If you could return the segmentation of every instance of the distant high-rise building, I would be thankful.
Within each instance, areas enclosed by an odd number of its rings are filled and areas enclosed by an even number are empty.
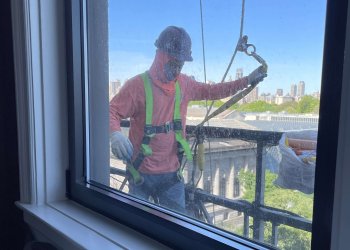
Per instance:
[[[276,94],[276,96],[283,96],[283,89],[277,89]]]
[[[109,85],[109,95],[110,99],[119,92],[120,87],[121,89],[121,84],[120,80],[113,80],[115,81],[111,81]]]
[[[258,99],[261,101],[264,101],[271,104],[274,104],[275,102],[276,97],[272,95],[269,93],[262,93],[259,97]]]
[[[242,68],[238,68],[237,67],[236,72],[235,80],[237,80],[243,77],[243,70]],[[247,103],[247,101],[246,97],[243,97],[242,99],[237,102],[240,104]]]
[[[254,101],[257,101],[259,97],[259,87],[258,86],[256,87],[252,90],[252,92],[254,96]]]
[[[304,81],[300,81],[298,85],[297,94],[300,98],[301,97],[305,95],[305,83]]]
[[[296,97],[297,95],[297,85],[295,84],[291,84],[290,96],[292,97]]]
[[[240,104],[253,102],[258,100],[259,98],[259,92],[258,87],[255,87],[251,92],[241,99],[238,103]],[[243,70],[242,68],[238,68],[236,71],[236,75],[235,80],[237,80],[243,77]]]
[[[236,80],[242,78],[243,76],[243,69],[242,68],[238,68],[236,71],[236,79],[235,77]]]
[[[268,96],[270,95],[266,93],[262,93],[259,97],[258,100],[262,101],[266,101]]]
[[[251,102],[258,101],[259,99],[259,91],[258,87],[255,87],[249,94],[244,97],[245,101],[245,103],[249,103]]]

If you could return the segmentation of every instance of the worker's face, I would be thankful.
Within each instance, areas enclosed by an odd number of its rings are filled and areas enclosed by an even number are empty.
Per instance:
[[[180,73],[184,64],[184,61],[180,61],[174,58],[171,58],[164,66],[164,73],[166,77],[166,78],[169,82],[174,80]]]

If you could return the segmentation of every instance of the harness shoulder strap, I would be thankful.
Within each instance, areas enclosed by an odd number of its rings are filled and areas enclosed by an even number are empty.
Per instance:
[[[151,85],[150,80],[146,72],[142,74],[141,75],[141,76],[143,80],[145,92],[146,108],[146,125],[152,125],[153,107],[153,98],[152,89]]]
[[[183,139],[182,130],[182,124],[180,111],[181,93],[180,87],[178,81],[176,81],[175,90],[175,98],[174,117],[174,122],[179,122],[181,125],[180,129],[175,130],[175,136],[176,140],[181,146],[185,153],[187,160],[192,160],[192,154],[188,143],[184,137]]]

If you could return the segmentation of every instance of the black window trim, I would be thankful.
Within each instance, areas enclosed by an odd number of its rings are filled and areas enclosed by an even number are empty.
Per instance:
[[[160,209],[129,196],[107,190],[101,185],[90,185],[85,183],[84,172],[85,156],[83,151],[85,126],[83,121],[85,116],[84,112],[83,85],[84,79],[83,66],[83,49],[81,45],[81,10],[82,0],[66,0],[67,68],[69,127],[69,168],[66,179],[67,189],[67,197],[93,210],[128,226],[170,247],[179,248],[223,249],[227,248],[244,247],[250,248],[269,247],[260,243],[255,243],[241,237],[232,235],[198,223],[189,223],[168,211]],[[327,1],[327,8],[323,66],[320,108],[317,168],[315,180],[314,206],[312,232],[312,249],[329,249],[331,244],[331,234],[336,164],[341,95],[341,86],[343,70],[348,1]]]
[[[341,0],[339,1],[327,1],[326,21],[323,60],[323,66],[321,92],[319,123],[318,133],[316,169],[315,177],[313,219],[312,228],[312,239],[311,243],[312,249],[331,249],[332,223],[334,199],[335,183],[339,129],[341,97],[343,80],[346,33],[348,2],[347,0]]]

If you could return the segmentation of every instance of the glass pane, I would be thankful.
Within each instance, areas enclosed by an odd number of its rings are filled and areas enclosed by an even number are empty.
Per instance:
[[[307,1],[233,1],[229,0],[211,1],[98,1],[88,0],[86,6],[86,76],[87,82],[85,90],[88,128],[87,141],[87,180],[92,183],[97,182],[116,190],[168,209],[225,231],[284,249],[309,249],[311,242],[311,228],[320,91],[326,1],[319,2]]]

